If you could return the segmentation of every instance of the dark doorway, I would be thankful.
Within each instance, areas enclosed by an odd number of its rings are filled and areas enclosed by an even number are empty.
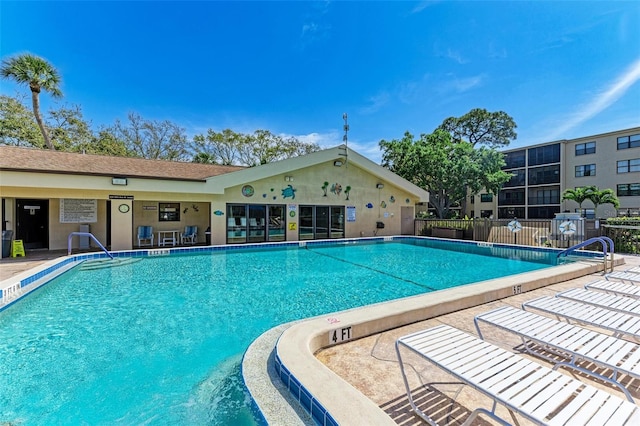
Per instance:
[[[48,248],[48,220],[49,200],[18,199],[16,203],[17,212],[16,237],[17,240],[22,240],[25,249],[33,249]]]

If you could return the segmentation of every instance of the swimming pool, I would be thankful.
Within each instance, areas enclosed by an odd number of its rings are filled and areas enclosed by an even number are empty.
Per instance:
[[[0,313],[0,422],[23,422],[31,424],[105,423],[198,424],[260,424],[260,416],[254,413],[240,376],[239,361],[246,347],[265,330],[288,321],[502,276],[545,268],[555,264],[555,251],[524,251],[496,245],[459,244],[416,238],[402,238],[383,243],[382,238],[358,243],[354,241],[253,247],[197,253],[186,256],[150,256],[121,266],[98,269],[78,267],[53,280],[32,295]]]

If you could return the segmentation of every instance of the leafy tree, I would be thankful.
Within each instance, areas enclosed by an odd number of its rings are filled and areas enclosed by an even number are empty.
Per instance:
[[[594,212],[596,211],[599,205],[608,204],[612,204],[616,210],[620,207],[619,200],[612,189],[606,189],[600,190],[596,188],[593,192],[589,198],[594,205]]]
[[[472,144],[464,141],[456,142],[451,140],[451,134],[437,129],[433,134],[422,134],[419,140],[414,140],[414,136],[407,131],[401,140],[380,141],[379,146],[383,152],[382,165],[415,184],[429,191],[430,195],[430,204],[434,207],[439,218],[447,218],[451,207],[465,198],[468,188],[476,189],[487,188],[488,191],[497,193],[500,187],[510,178],[510,174],[506,173],[501,170],[504,165],[503,155],[495,150],[486,148],[475,150]]]
[[[594,186],[587,186],[583,187],[577,187],[574,189],[569,188],[564,191],[562,195],[562,201],[566,200],[570,200],[578,203],[581,214],[582,216],[582,204],[586,201],[591,199],[592,195],[598,189]]]
[[[238,156],[238,147],[246,143],[246,137],[227,128],[221,132],[216,132],[209,128],[206,136],[202,135],[198,135],[194,136],[194,149],[197,153],[193,160],[197,162],[206,162],[214,164],[229,165],[236,163]]]
[[[125,157],[132,156],[127,149],[124,142],[116,137],[112,128],[103,128],[98,131],[97,135],[94,135],[92,145],[87,149],[87,153],[101,154],[105,155]]]
[[[198,135],[194,136],[194,148],[197,152],[194,158],[195,162],[211,162],[226,165],[238,164],[236,165],[255,166],[310,153],[320,149],[317,144],[309,143],[304,143],[293,137],[286,137],[275,135],[267,130],[257,130],[252,134],[245,134],[237,133],[229,129],[219,132],[209,129],[206,136]]]
[[[443,130],[451,134],[454,142],[467,141],[474,147],[478,145],[486,145],[492,148],[503,147],[508,146],[512,140],[517,139],[517,133],[514,131],[517,126],[513,118],[503,111],[490,112],[485,109],[475,108],[464,115],[460,117],[450,117],[444,120],[437,130]]]
[[[42,135],[32,113],[19,98],[10,97],[5,95],[0,95],[0,144],[14,146],[23,146],[43,148],[45,145]]]
[[[49,149],[55,149],[47,132],[40,110],[39,94],[43,90],[47,91],[54,97],[61,97],[62,93],[59,87],[61,80],[57,70],[48,62],[44,59],[31,54],[23,54],[3,60],[0,70],[1,75],[5,78],[14,80],[20,84],[28,85],[32,94],[32,99],[33,111],[39,128],[42,134],[44,142]]]
[[[450,117],[444,120],[437,129],[446,131],[450,134],[454,142],[460,142],[465,141],[470,143],[474,148],[480,145],[488,146],[490,148],[495,148],[508,146],[512,140],[517,139],[517,133],[514,131],[517,126],[513,118],[503,111],[490,112],[485,109],[475,108],[460,117]],[[477,194],[482,188],[474,188],[470,187],[466,189],[473,194]],[[466,211],[466,197],[459,201],[463,211]]]
[[[85,121],[80,106],[74,106],[72,107],[64,107],[49,112],[50,121],[48,126],[50,130],[52,143],[58,150],[73,152],[92,152],[91,146],[94,140],[94,136],[89,123]]]
[[[155,159],[179,161],[188,161],[190,158],[190,152],[185,131],[177,125],[167,120],[163,121],[152,121],[143,119],[139,114],[131,113],[128,116],[129,123],[125,124],[117,120],[113,129],[115,138],[122,141],[131,156],[149,159]]]

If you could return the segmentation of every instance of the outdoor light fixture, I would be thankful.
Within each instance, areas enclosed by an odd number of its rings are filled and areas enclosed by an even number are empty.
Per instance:
[[[285,181],[290,182],[294,180],[293,177],[294,176],[285,176],[284,179]]]
[[[114,178],[116,177],[112,178],[112,185],[127,185],[127,179],[125,178]]]
[[[384,184],[380,183],[379,182],[376,186],[377,189],[381,189],[384,188]]]
[[[335,162],[333,163],[335,167],[341,167],[343,164],[343,162],[339,160],[335,160],[337,161],[333,161]]]

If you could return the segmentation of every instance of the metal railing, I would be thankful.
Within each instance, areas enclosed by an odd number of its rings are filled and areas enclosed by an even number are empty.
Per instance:
[[[568,256],[572,252],[585,247],[592,244],[600,242],[602,246],[604,261],[604,272],[607,273],[607,266],[608,252],[610,255],[610,269],[612,273],[614,266],[614,261],[613,257],[614,253],[614,244],[613,240],[609,238],[604,236],[591,238],[581,243],[575,245],[557,254],[557,258],[560,258],[562,256]]]
[[[75,236],[82,236],[89,237],[106,253],[109,258],[113,259],[113,257],[108,251],[97,239],[93,234],[86,232],[73,232],[69,234],[68,239],[68,255],[71,255],[72,251],[71,242],[72,244],[72,237]]]

